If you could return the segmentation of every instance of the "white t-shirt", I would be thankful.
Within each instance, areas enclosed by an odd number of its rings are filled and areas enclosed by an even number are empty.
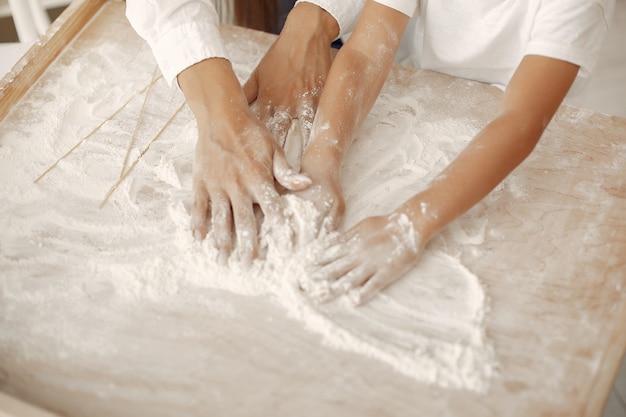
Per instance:
[[[572,93],[583,89],[594,69],[599,52],[606,36],[613,11],[615,0],[417,0],[375,0],[412,17],[406,30],[396,60],[401,63],[460,77],[484,82],[504,87],[510,80],[515,70],[525,55],[540,55],[570,62],[582,67]],[[334,11],[345,2],[327,0],[300,0],[317,4],[325,9],[332,2],[333,8],[326,9],[337,18],[342,27],[352,27],[358,15],[353,4],[350,10],[347,5],[339,12]]]
[[[404,63],[456,76],[503,86],[509,82],[516,68],[525,55],[540,55],[570,62],[581,67],[572,93],[576,93],[586,86],[595,67],[596,61],[608,30],[615,0],[483,0],[472,2],[472,6],[461,7],[469,2],[459,1],[422,0],[418,12],[408,27],[400,53],[405,53]]]

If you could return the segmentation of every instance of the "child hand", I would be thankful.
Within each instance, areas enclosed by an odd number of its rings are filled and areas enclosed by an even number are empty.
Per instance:
[[[387,286],[400,278],[418,262],[423,252],[425,243],[406,215],[394,213],[388,216],[373,217],[367,218],[345,233],[341,235],[326,248],[318,261],[318,269],[311,278],[316,283],[314,291],[320,303],[328,301],[346,293],[356,306],[365,303]]]

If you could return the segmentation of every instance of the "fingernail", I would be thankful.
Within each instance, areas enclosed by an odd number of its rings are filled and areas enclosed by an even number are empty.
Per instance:
[[[361,305],[362,301],[362,295],[360,290],[358,289],[353,289],[347,293],[347,295],[350,301],[355,307]]]
[[[335,281],[337,282],[332,283],[331,285],[331,289],[334,293],[339,294],[344,294],[348,292],[352,289],[352,287],[351,283],[347,282]]]
[[[241,257],[242,264],[245,269],[250,269],[252,265],[253,259],[253,257],[251,253],[247,253],[242,256]]]
[[[275,239],[275,243],[280,252],[285,254],[291,252],[293,248],[292,236],[292,232],[291,228],[286,225],[275,225],[272,229],[272,233]]]
[[[328,301],[331,295],[331,292],[327,281],[320,281],[322,282],[317,282],[310,286],[310,290],[311,296],[319,302],[324,302]]]
[[[202,235],[202,234],[199,230],[195,230],[193,233],[193,238],[194,236],[195,241],[200,242],[203,240]]]
[[[297,183],[300,185],[311,185],[312,183],[312,179],[307,175],[303,173],[295,173],[295,172],[290,176],[292,181]]]
[[[224,266],[226,266],[228,262],[228,253],[224,250],[220,250],[218,254],[218,261],[219,265]]]

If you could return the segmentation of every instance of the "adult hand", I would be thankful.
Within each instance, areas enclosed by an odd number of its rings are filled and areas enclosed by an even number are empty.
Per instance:
[[[355,305],[359,305],[369,300],[387,286],[400,278],[419,261],[426,243],[406,215],[394,213],[390,215],[366,218],[344,234],[337,236],[323,252],[318,262],[318,269],[311,278],[314,283],[309,290],[320,302],[328,301],[346,293]]]
[[[297,173],[288,165],[282,150],[274,141],[267,129],[251,113],[238,118],[237,127],[223,121],[214,123],[211,128],[201,128],[196,148],[193,167],[193,188],[194,200],[191,225],[195,238],[202,241],[207,233],[207,221],[210,213],[215,242],[223,263],[231,252],[236,240],[240,256],[246,264],[258,255],[257,223],[253,209],[253,204],[258,204],[272,226],[280,227],[284,222],[282,201],[274,186],[274,178],[284,187],[290,190],[300,190],[310,183],[308,177]]]
[[[299,3],[291,11],[280,35],[253,72],[243,88],[249,103],[255,101],[259,117],[265,123],[280,145],[284,146],[286,135],[293,119],[299,119],[302,129],[302,138],[306,145],[321,93],[332,61],[330,43],[338,36],[339,28],[334,18],[321,8],[311,3]]]
[[[282,149],[277,145],[269,131],[250,111],[240,86],[229,62],[223,59],[209,59],[193,66],[181,73],[178,78],[189,105],[196,117],[199,135],[196,147],[193,168],[193,190],[194,200],[191,216],[191,227],[195,238],[201,240],[206,237],[210,217],[216,246],[220,253],[220,260],[224,263],[232,251],[236,241],[242,261],[249,263],[258,254],[257,224],[253,208],[254,204],[258,204],[272,226],[284,223],[282,201],[274,185],[274,179],[288,190],[302,190],[310,184],[310,178],[294,171],[288,164]]]
[[[341,183],[341,166],[343,155],[332,139],[327,138],[325,129],[315,129],[317,133],[302,157],[301,171],[310,177],[313,183],[307,189],[296,192],[298,196],[313,203],[319,212],[317,227],[318,231],[323,227],[334,230],[340,226],[345,210],[345,203]]]

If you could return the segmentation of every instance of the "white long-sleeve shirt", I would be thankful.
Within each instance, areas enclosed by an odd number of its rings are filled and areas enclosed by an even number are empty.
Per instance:
[[[165,79],[171,84],[179,73],[192,65],[205,59],[214,57],[229,58],[219,33],[220,15],[215,3],[210,0],[126,0],[126,16],[137,33],[146,40],[150,47]],[[219,3],[220,9],[225,10],[224,3]]]
[[[397,58],[399,62],[456,76],[503,86],[507,84],[523,56],[530,54],[541,55],[567,61],[580,66],[578,85],[584,85],[592,73],[612,15],[615,0],[411,0],[376,0],[412,17],[404,36]],[[127,17],[135,29],[149,44],[166,79],[171,82],[184,69],[202,60],[213,57],[229,57],[218,32],[219,15],[213,0],[127,0]],[[341,36],[353,30],[365,0],[298,0],[316,4],[330,13],[338,22]]]
[[[232,23],[233,5],[231,0],[126,0],[126,16],[136,32],[147,41],[166,80],[171,84],[179,73],[192,65],[205,59],[217,57],[228,59],[228,53],[220,36],[218,26],[220,22]],[[348,0],[330,1],[309,1],[321,6],[337,19],[342,35],[352,30],[365,0]]]

